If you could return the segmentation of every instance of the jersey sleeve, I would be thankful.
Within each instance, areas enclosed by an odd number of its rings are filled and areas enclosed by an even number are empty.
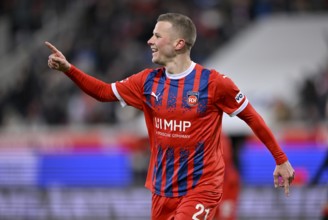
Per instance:
[[[112,89],[116,97],[120,102],[122,107],[129,105],[134,107],[140,110],[142,110],[143,96],[143,87],[144,77],[148,70],[144,70],[140,72],[129,77],[125,79],[111,84]]]
[[[215,95],[216,99],[215,101],[215,105],[230,116],[232,117],[235,116],[245,109],[245,108],[248,104],[248,100],[247,98],[240,90],[230,78],[222,74],[218,73],[217,72],[217,76],[214,81],[215,87]]]
[[[69,78],[87,94],[96,99],[100,101],[106,102],[110,102],[117,101],[117,99],[114,94],[110,84],[107,83],[99,80],[85,73],[84,72],[73,65],[71,65],[70,69],[66,72],[65,73]]]
[[[248,125],[253,131],[256,136],[264,143],[273,156],[275,160],[277,165],[279,165],[287,161],[288,159],[286,155],[282,150],[279,145],[272,132],[263,119],[256,111],[252,106],[250,103],[239,115],[238,113],[238,117],[245,121]]]

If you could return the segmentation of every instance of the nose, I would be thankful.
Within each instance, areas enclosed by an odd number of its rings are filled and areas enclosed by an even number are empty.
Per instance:
[[[148,45],[152,45],[153,43],[153,35],[147,42]]]

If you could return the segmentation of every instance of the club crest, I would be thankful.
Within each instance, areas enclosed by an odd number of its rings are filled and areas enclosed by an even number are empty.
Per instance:
[[[198,104],[199,96],[199,92],[189,91],[187,93],[187,104],[190,106],[194,106]]]

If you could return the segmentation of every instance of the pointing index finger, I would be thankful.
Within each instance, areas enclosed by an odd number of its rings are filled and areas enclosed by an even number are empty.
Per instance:
[[[54,46],[50,43],[46,41],[45,44],[53,53],[60,53],[60,51]]]

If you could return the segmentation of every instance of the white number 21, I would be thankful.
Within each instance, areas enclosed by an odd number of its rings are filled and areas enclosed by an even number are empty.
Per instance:
[[[200,204],[197,204],[195,208],[197,209],[195,210],[199,210],[199,211],[195,213],[192,217],[192,220],[201,220],[197,217],[200,215],[201,215],[205,210],[206,214],[204,218],[204,220],[206,220],[209,213],[210,209],[205,209],[204,205]]]

